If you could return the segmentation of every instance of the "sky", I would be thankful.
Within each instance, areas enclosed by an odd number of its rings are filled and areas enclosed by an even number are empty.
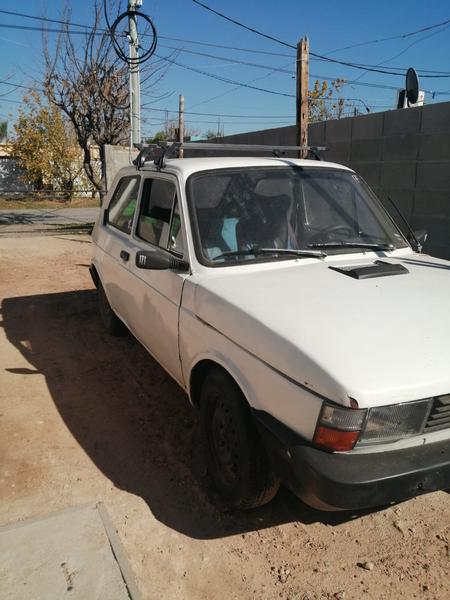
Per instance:
[[[447,78],[421,78],[420,87],[426,91],[426,103],[450,101],[450,22],[438,28],[407,37],[342,49],[349,46],[409,33],[450,19],[450,6],[447,0],[423,0],[362,2],[358,0],[303,2],[292,0],[203,0],[205,4],[241,22],[295,46],[303,35],[309,36],[310,51],[334,59],[389,68],[398,67],[404,71],[395,76],[364,71],[310,57],[310,87],[318,76],[325,79],[344,78],[347,82],[339,95],[349,99],[346,111],[377,111],[395,108],[398,88],[404,87],[404,74],[408,68],[449,72]],[[144,0],[141,10],[152,18],[158,33],[157,55],[214,75],[287,95],[281,95],[251,89],[215,79],[173,64],[152,92],[155,97],[143,97],[143,133],[149,136],[162,128],[167,109],[169,118],[176,118],[179,93],[185,96],[186,126],[198,133],[218,129],[218,119],[226,134],[256,130],[292,124],[295,120],[295,74],[295,50],[254,34],[209,12],[191,0]],[[38,87],[42,77],[43,65],[41,32],[23,31],[10,26],[40,26],[40,21],[0,13],[0,80]],[[29,0],[25,3],[8,0],[0,0],[0,9],[59,19],[64,0]],[[25,90],[0,84],[0,118],[13,122]],[[88,25],[92,22],[93,0],[70,0],[71,21]],[[192,42],[238,47],[257,52],[242,51],[198,44]],[[224,58],[220,61],[210,56],[199,56],[189,52],[199,52]],[[261,65],[266,68],[237,64],[235,60]],[[49,33],[50,45],[57,35]],[[188,112],[211,113],[195,115]],[[107,0],[110,7],[114,0]]]

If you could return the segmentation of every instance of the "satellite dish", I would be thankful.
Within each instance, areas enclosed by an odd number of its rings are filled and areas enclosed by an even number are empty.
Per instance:
[[[409,105],[417,103],[419,96],[419,83],[418,76],[414,68],[408,68],[406,76],[406,95]]]

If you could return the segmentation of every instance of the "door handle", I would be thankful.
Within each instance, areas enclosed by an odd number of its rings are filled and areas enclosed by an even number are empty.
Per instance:
[[[127,251],[123,250],[121,250],[120,254],[120,258],[125,261],[125,262],[129,260],[130,256],[130,255]]]

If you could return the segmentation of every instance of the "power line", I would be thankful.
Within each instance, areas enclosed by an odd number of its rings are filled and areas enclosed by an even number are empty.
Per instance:
[[[295,60],[295,55],[293,54],[282,53],[267,51],[253,49],[212,43],[204,42],[196,40],[185,39],[176,37],[158,36],[162,39],[197,45],[212,47],[237,51],[258,54],[281,57],[287,57],[291,58]]]
[[[222,57],[207,53],[203,53],[182,49],[183,52],[229,62],[242,65],[269,70],[273,72],[278,72],[287,74],[291,74],[291,71],[282,68],[272,67],[255,63]],[[226,81],[219,76],[199,70],[193,67],[172,61],[164,57],[158,57],[164,60],[171,62],[177,66],[194,71],[213,78],[241,87],[248,87],[260,91],[286,96],[285,94],[239,82],[234,82],[231,80]],[[399,86],[394,86],[364,82],[360,82],[356,80],[346,80],[346,84],[355,84],[366,87],[371,87],[379,89],[393,90],[397,90]],[[52,30],[38,27],[10,25],[0,23],[0,28],[14,29],[35,30],[43,32],[51,32],[60,33],[62,30]],[[332,80],[336,76],[326,76],[311,73],[310,77],[326,80]],[[433,76],[421,75],[423,77],[450,78],[450,74],[446,75],[441,74]],[[424,90],[429,93],[438,95],[447,93],[444,92],[436,92],[433,90]],[[362,65],[354,65],[363,70],[374,70]],[[69,31],[66,33],[83,34],[86,32],[76,31]],[[179,49],[172,46],[161,46],[171,49]],[[390,73],[393,75],[401,75],[398,73]]]
[[[293,70],[289,70],[282,68],[275,67],[258,63],[254,63],[228,57],[220,56],[213,54],[195,51],[184,48],[182,48],[166,45],[159,45],[162,47],[169,49],[176,50],[180,51],[180,52],[213,59],[235,64],[274,71],[291,75],[293,74]]]
[[[445,21],[428,26],[406,33],[372,40],[358,43],[335,49],[326,54],[331,54],[337,52],[356,48],[377,43],[381,43],[387,41],[391,41],[399,39],[405,39],[412,36],[434,29],[438,28],[445,25],[450,24],[450,19],[445,20]]]
[[[252,124],[256,124],[267,125],[271,123],[274,124],[287,125],[289,126],[291,124],[290,121],[279,121],[275,120],[268,123],[260,121],[252,122]],[[213,124],[217,124],[217,120],[215,121],[208,120],[186,119],[186,123],[192,123]],[[225,121],[222,123],[227,124],[246,125],[246,122],[236,121]],[[150,123],[152,121],[154,121],[154,119],[142,117],[142,121]],[[158,120],[152,124],[159,124],[162,122]]]
[[[238,64],[255,68],[263,69],[268,71],[292,75],[292,71],[282,67],[274,67],[267,65],[234,59],[207,53],[200,52],[177,48],[172,46],[162,45],[160,46],[163,47],[191,54],[219,60],[233,64]],[[355,84],[360,86],[391,90],[398,90],[400,86],[396,86],[366,82],[360,82],[358,79],[354,80],[349,80],[345,79],[345,84]],[[332,80],[337,78],[332,76],[310,73],[310,78],[315,78],[321,80]],[[425,90],[429,93],[434,93],[433,91]],[[450,77],[450,73],[446,77]]]
[[[84,24],[80,24],[72,22],[40,16],[32,15],[25,13],[18,12],[5,10],[1,9],[0,13],[32,19],[42,21],[55,23],[70,26],[81,27],[87,29],[92,28],[88,25]],[[107,29],[104,29],[103,32],[107,33]]]
[[[12,99],[1,99],[0,102],[0,104],[5,103],[12,103],[22,105],[23,103],[23,101],[16,100]],[[1,81],[0,83],[2,83]]]
[[[221,118],[231,118],[254,119],[295,119],[295,115],[260,115],[238,114],[220,113],[208,112],[192,111],[186,110],[185,114],[200,116],[216,117]],[[146,110],[166,113],[164,112],[178,114],[178,109],[172,109],[148,107]],[[341,99],[349,102],[360,101],[360,98],[340,98],[332,99],[325,98],[324,101],[332,101],[336,102]],[[379,108],[384,106],[378,105],[368,105],[372,108]]]
[[[252,53],[284,57],[291,57],[295,59],[294,55],[287,54],[211,43],[175,37],[165,36],[159,36],[161,39],[199,45]],[[41,21],[60,24],[66,26],[79,27],[86,30],[91,28],[89,25],[13,11],[0,9],[0,13]],[[197,0],[192,0],[204,8],[252,32],[282,44],[283,45],[295,49],[296,47],[241,23],[211,8]],[[340,61],[318,54],[310,53],[313,58],[320,61],[333,62],[354,68],[365,70],[378,67],[376,65],[364,65],[359,63]],[[54,33],[61,33],[62,30],[19,25],[0,24],[0,27],[15,29],[31,30]],[[450,20],[398,36],[392,36],[392,40],[397,37],[402,38],[450,23]],[[450,73],[441,71],[435,71],[428,69],[418,69],[422,77],[426,77],[425,73],[434,73],[444,75],[450,75]],[[73,34],[84,35],[86,31],[67,31],[67,33]],[[405,67],[390,67],[391,70],[407,71]],[[98,35],[108,33],[107,29],[98,28]],[[397,73],[388,71],[382,71],[384,74],[397,75]],[[391,38],[383,38],[378,41],[383,41]],[[374,43],[374,40],[366,43]]]
[[[296,46],[283,41],[270,35],[257,30],[238,21],[220,12],[213,9],[202,2],[198,0],[191,0],[196,4],[211,12],[232,23],[251,32],[266,38],[289,48],[296,49]]]
[[[296,95],[254,86],[249,83],[235,81],[191,66],[180,63],[172,59],[155,54],[155,56],[161,60],[169,62],[177,66],[203,75],[229,84],[256,90],[263,92],[286,97],[294,97]],[[352,84],[365,87],[370,87],[378,89],[383,89],[397,91],[399,86],[362,82],[355,80],[346,80],[345,84]],[[322,75],[309,74],[312,77],[323,80],[332,80],[336,78]],[[429,90],[423,90],[426,92],[435,96],[438,95],[450,95],[446,92]]]
[[[268,93],[273,95],[277,95],[287,97],[295,97],[295,95],[283,92],[276,91],[263,88],[246,83],[226,78],[191,66],[180,63],[174,60],[167,57],[160,56],[155,53],[156,57],[162,60],[183,68],[218,80],[222,82],[247,88],[262,92]]]
[[[0,84],[9,86],[17,88],[21,88],[26,89],[32,91],[36,91],[41,93],[45,93],[43,89],[27,86],[22,84],[14,83],[7,81],[0,81]]]
[[[394,75],[398,76],[399,73],[377,68],[377,65],[367,65],[363,67],[358,64],[339,60],[335,59],[316,53],[310,52],[310,55],[320,59],[324,61],[342,65],[353,68],[369,72],[380,73],[378,74]],[[440,75],[431,75],[422,73],[420,77],[427,78],[447,78],[450,76],[446,74]]]
[[[255,118],[260,119],[288,119],[295,118],[295,115],[250,115],[228,114],[213,113],[193,111],[186,110],[184,114],[189,114],[201,116],[222,117],[240,118],[251,119]],[[167,109],[157,108],[150,108],[146,109],[159,112],[166,112]],[[178,108],[173,110],[168,110],[168,112],[173,113],[178,113]]]
[[[395,59],[409,50],[413,46],[418,44],[422,42],[430,37],[434,37],[450,26],[446,24],[443,29],[441,28],[437,31],[433,31],[407,45],[408,46],[389,58],[381,61],[376,65],[377,67],[385,65]],[[356,79],[356,83],[360,80],[366,75],[368,71],[363,71]],[[421,75],[421,77],[434,77],[431,75]],[[428,90],[424,90],[432,94],[433,98],[436,92],[429,92]],[[436,77],[443,77],[443,75],[436,75]]]
[[[21,30],[28,31],[38,31],[42,33],[65,33],[77,35],[86,35],[86,31],[69,30],[57,29],[42,27],[22,25],[18,25],[1,23],[0,28],[9,29]],[[97,33],[97,35],[104,35],[104,33]]]
[[[295,49],[297,47],[278,38],[269,35],[232,18],[216,10],[197,0],[191,0],[196,4],[207,10],[232,23],[255,34],[290,48]],[[355,63],[331,58],[327,56],[313,52],[309,52],[311,56],[326,61],[337,64],[340,64],[352,68],[383,74],[394,75],[399,75],[387,70],[378,69],[376,65],[365,66],[364,68]],[[428,75],[422,75],[422,77],[432,77]],[[432,76],[435,77],[447,77],[446,75],[444,76]]]
[[[165,39],[171,41],[176,41],[186,43],[201,45],[245,52],[284,57],[289,57],[294,56],[289,54],[266,51],[247,48],[237,47],[219,44],[203,42],[196,40],[192,40],[175,37],[163,36],[158,36],[162,39]],[[90,29],[89,25],[55,19],[13,11],[4,10],[0,10],[0,13],[32,19],[40,21],[55,23],[67,26],[80,27],[86,29]],[[102,33],[108,33],[106,29],[99,29],[98,31]],[[47,31],[58,33],[62,30],[46,30]],[[85,32],[72,31],[68,33],[75,33],[84,34]],[[42,28],[35,28],[39,31],[42,31]]]

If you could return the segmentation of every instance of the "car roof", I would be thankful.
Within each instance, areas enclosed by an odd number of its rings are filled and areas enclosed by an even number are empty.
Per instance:
[[[194,158],[172,159],[167,160],[166,165],[161,171],[163,173],[170,173],[180,175],[186,179],[193,173],[208,170],[244,167],[277,167],[296,166],[314,168],[333,168],[353,172],[350,168],[336,163],[307,159],[295,159],[283,157],[203,157],[201,158]],[[158,171],[153,162],[148,161],[139,172],[145,173]],[[136,167],[130,166],[120,170],[120,175],[128,175],[136,173]]]

